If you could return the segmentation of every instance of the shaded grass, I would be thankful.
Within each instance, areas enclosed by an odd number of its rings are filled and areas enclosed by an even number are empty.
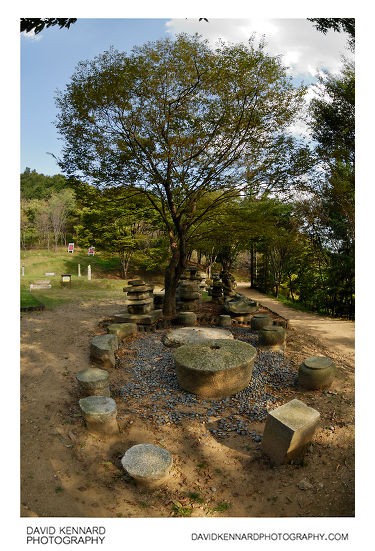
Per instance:
[[[37,307],[41,306],[41,303],[26,289],[21,289],[20,302],[20,307],[23,308]]]

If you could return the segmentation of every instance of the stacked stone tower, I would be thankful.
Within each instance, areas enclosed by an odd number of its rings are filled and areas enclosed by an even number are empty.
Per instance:
[[[160,309],[155,310],[154,307],[153,291],[154,287],[153,285],[147,285],[143,280],[131,280],[123,290],[127,293],[127,312],[114,315],[114,321],[121,323],[135,323],[139,325],[152,325],[158,321],[162,316],[162,310]]]

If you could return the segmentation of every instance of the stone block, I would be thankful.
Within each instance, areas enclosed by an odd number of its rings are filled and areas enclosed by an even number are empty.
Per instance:
[[[91,342],[90,349],[90,359],[96,364],[106,369],[111,368],[115,366],[115,359],[114,352],[118,347],[118,337],[114,334],[105,334],[103,335],[99,335],[93,338]]]
[[[144,303],[153,303],[153,299],[152,292],[148,292],[136,293],[136,294],[128,292],[126,299],[126,304],[128,305],[132,304],[136,304],[141,301]]]
[[[78,382],[79,386],[80,393],[83,397],[96,395],[108,397],[110,396],[109,383],[109,375],[108,371],[102,369],[96,368],[88,368],[78,372],[76,378]]]
[[[134,279],[136,280],[130,280],[128,281],[128,285],[133,286],[140,286],[145,285],[145,282],[143,280],[139,279]]]
[[[131,285],[123,287],[123,291],[131,295],[137,295],[138,293],[142,293],[149,292],[153,291],[154,287],[153,285],[143,285],[135,287],[136,286],[129,286]]]
[[[165,449],[154,445],[145,443],[135,445],[126,451],[121,461],[124,470],[135,480],[147,486],[155,486],[163,482],[168,475],[173,462],[171,454]]]
[[[154,307],[153,302],[138,301],[138,303],[136,303],[128,304],[128,312],[131,314],[147,314],[153,311]]]
[[[89,432],[103,436],[117,434],[119,431],[116,418],[117,412],[116,403],[112,398],[101,396],[89,396],[79,400],[79,405],[83,414]]]
[[[136,324],[134,323],[119,323],[117,324],[112,324],[107,327],[107,329],[108,333],[116,335],[119,341],[122,340],[128,336],[137,333],[138,329]]]
[[[265,454],[269,456],[273,464],[278,465],[285,463],[301,456],[312,439],[320,421],[320,413],[316,410],[306,405],[298,399],[293,400],[269,412],[266,419],[266,423],[262,441],[262,449]]]
[[[329,387],[333,381],[336,371],[336,367],[333,361],[329,358],[321,356],[309,357],[300,365],[298,373],[298,385],[303,388],[312,390],[319,389],[325,389]]]
[[[123,313],[115,314],[112,318],[114,322],[119,323],[134,323],[144,325],[151,325],[157,321],[162,317],[162,310],[160,309],[158,310],[154,310],[148,314],[137,314]]]

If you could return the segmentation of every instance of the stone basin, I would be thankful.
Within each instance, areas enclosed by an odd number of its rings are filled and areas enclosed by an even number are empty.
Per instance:
[[[231,332],[227,330],[207,327],[184,327],[182,328],[170,331],[166,336],[164,340],[164,344],[169,347],[178,347],[184,345],[191,345],[200,344],[208,340],[210,341],[214,339],[226,339],[235,340]]]
[[[238,340],[216,339],[199,344],[181,346],[174,353],[174,357],[177,377],[180,387],[205,399],[218,399],[233,395],[245,388],[251,381],[253,367],[256,354],[256,349],[249,344]]]

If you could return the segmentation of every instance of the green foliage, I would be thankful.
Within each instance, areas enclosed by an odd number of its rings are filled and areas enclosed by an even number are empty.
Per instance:
[[[68,183],[65,177],[61,175],[47,176],[37,173],[36,170],[32,170],[27,167],[20,177],[21,187],[21,197],[26,200],[39,199],[49,199],[53,193],[59,192],[69,187]]]
[[[20,25],[20,32],[29,32],[34,31],[35,34],[37,34],[45,28],[52,26],[58,25],[60,29],[65,28],[69,29],[70,25],[75,23],[78,20],[75,18],[21,18]]]
[[[80,211],[80,224],[75,226],[75,230],[78,244],[85,247],[94,246],[99,249],[119,256],[121,264],[122,277],[126,278],[131,262],[141,270],[152,270],[161,266],[167,254],[167,248],[158,228],[158,220],[154,212],[145,201],[145,197],[134,190],[125,190],[113,188],[101,191],[89,186],[81,187],[79,194],[79,200],[82,207]]]
[[[267,56],[262,45],[256,48],[253,43],[229,45],[220,42],[214,50],[197,35],[193,37],[182,34],[174,40],[166,39],[134,48],[129,56],[112,49],[90,61],[80,63],[65,91],[57,96],[58,116],[57,127],[65,142],[62,158],[59,163],[64,172],[72,177],[84,174],[86,182],[99,186],[136,187],[159,215],[170,246],[170,261],[165,281],[165,314],[173,311],[171,300],[179,277],[186,265],[190,239],[196,238],[197,226],[246,186],[266,184],[274,188],[285,188],[305,170],[300,160],[306,155],[285,132],[301,108],[304,88],[295,89],[278,56]]]

